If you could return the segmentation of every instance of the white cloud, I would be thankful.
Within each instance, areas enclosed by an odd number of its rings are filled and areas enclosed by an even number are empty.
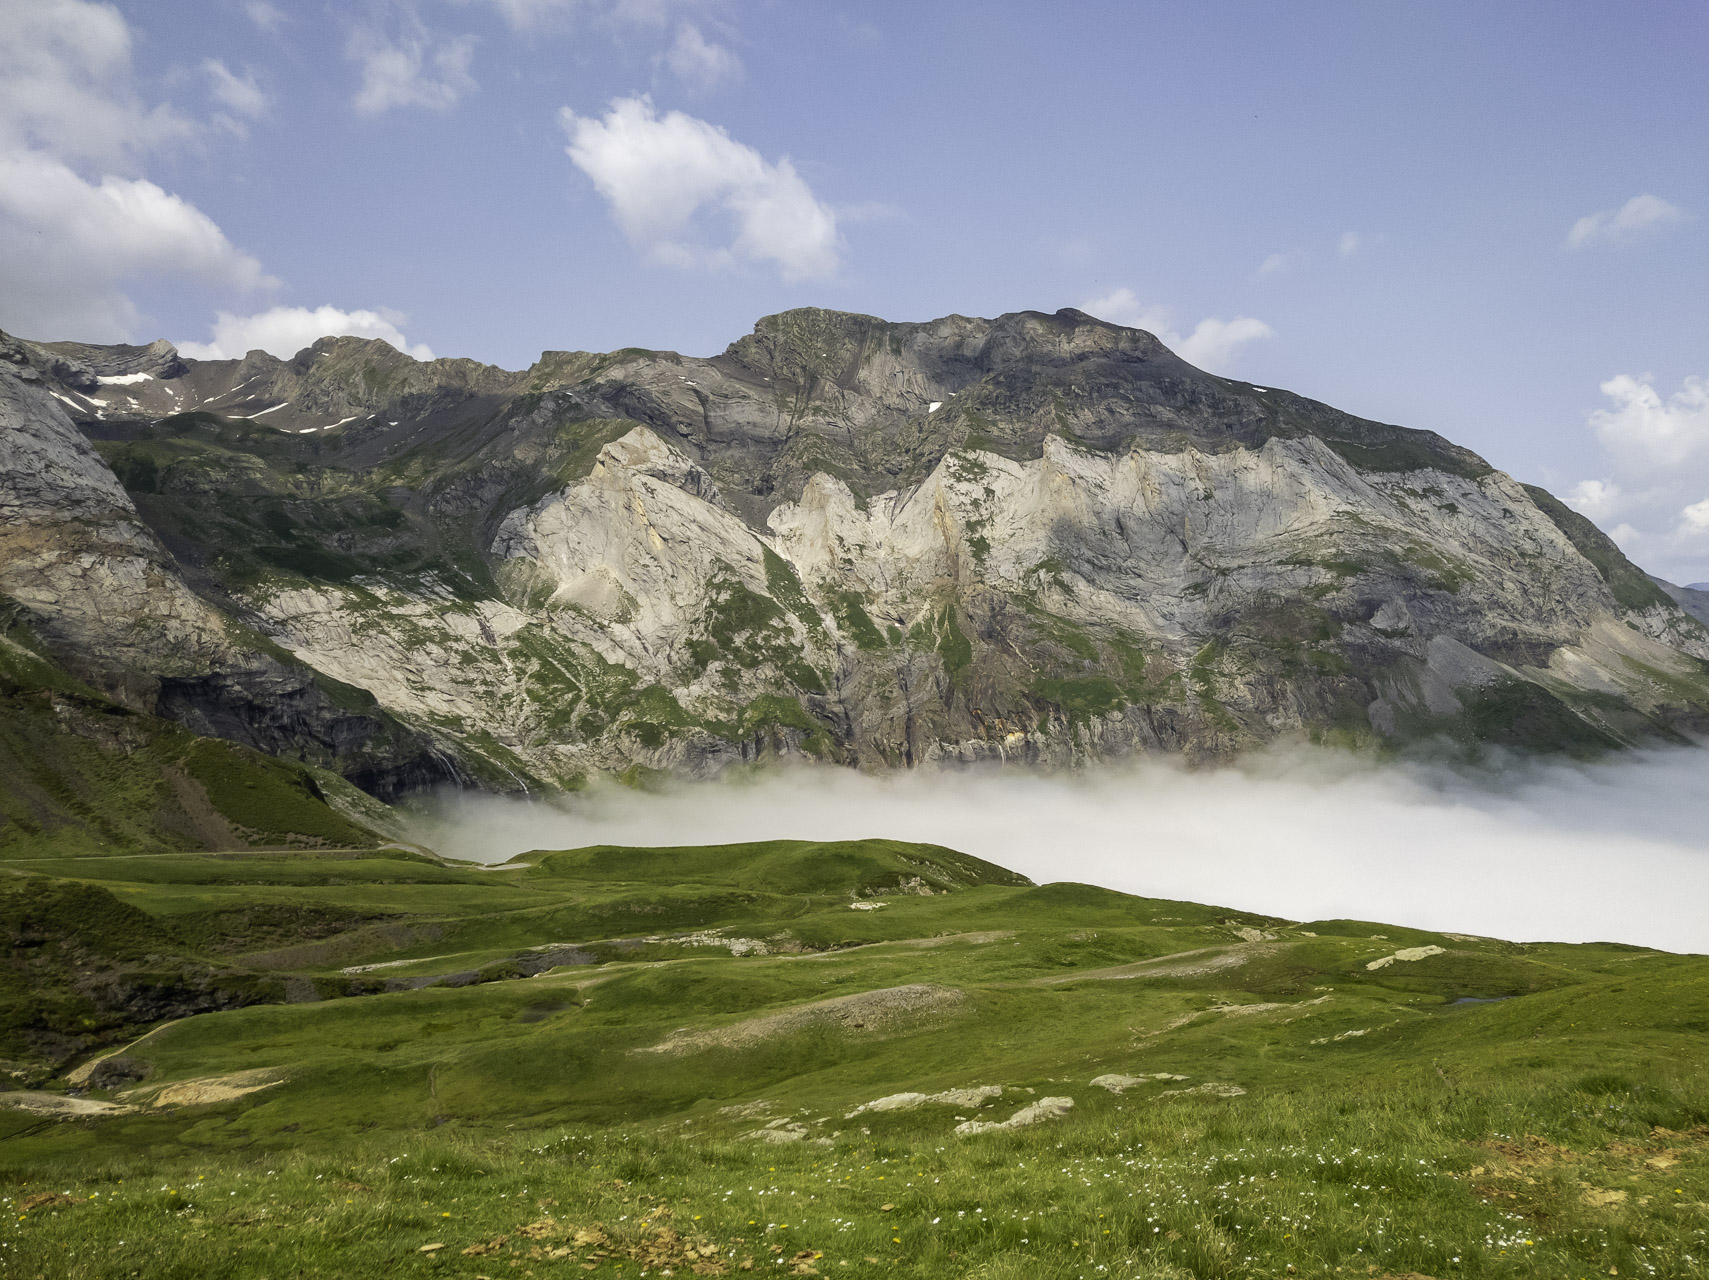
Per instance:
[[[660,56],[663,63],[677,79],[689,87],[703,91],[709,91],[741,80],[744,70],[739,58],[725,46],[707,40],[693,23],[684,22],[679,25],[674,44]]]
[[[578,9],[586,6],[584,0],[479,0],[500,14],[509,26],[518,30],[527,30],[561,17],[568,16]],[[459,0],[469,4],[472,0]]]
[[[281,10],[267,0],[246,0],[244,7],[246,14],[256,26],[270,33],[278,30],[285,22],[286,16]]]
[[[1612,407],[1593,411],[1587,421],[1607,454],[1612,477],[1581,481],[1566,494],[1567,503],[1606,529],[1624,551],[1640,565],[1675,581],[1688,582],[1709,579],[1709,501],[1701,498],[1709,489],[1709,379],[1687,377],[1676,392],[1664,397],[1649,374],[1637,377],[1621,374],[1600,384]]]
[[[1611,481],[1585,480],[1578,483],[1566,497],[1567,503],[1593,520],[1599,517],[1606,517],[1617,511],[1624,495],[1619,486]]]
[[[1342,233],[1338,241],[1337,250],[1339,255],[1344,258],[1354,256],[1363,246],[1364,240],[1360,233],[1350,230]]]
[[[411,345],[397,326],[407,318],[389,309],[344,311],[328,305],[314,308],[279,306],[258,314],[241,317],[225,311],[218,312],[209,342],[181,342],[177,344],[184,355],[205,360],[242,358],[249,350],[260,349],[286,360],[321,337],[345,335],[382,340],[418,360],[432,360],[435,354],[424,344]]]
[[[1263,275],[1276,274],[1289,268],[1297,255],[1291,253],[1277,252],[1269,255],[1259,266],[1256,274]]]
[[[358,112],[371,115],[402,107],[420,107],[441,112],[449,109],[478,86],[468,70],[476,42],[473,36],[451,37],[429,30],[411,10],[404,13],[401,30],[390,35],[373,26],[354,30],[347,45],[347,56],[361,65],[362,81],[353,101]]]
[[[733,140],[724,129],[678,111],[657,115],[649,97],[616,99],[602,120],[579,116],[565,107],[559,117],[570,142],[566,152],[610,204],[613,217],[626,239],[652,261],[678,267],[718,267],[742,260],[775,262],[786,281],[831,277],[838,269],[841,244],[834,212],[816,197],[786,157],[769,163],[755,149]]]
[[[1210,372],[1223,372],[1230,366],[1239,349],[1249,342],[1275,336],[1270,326],[1252,317],[1238,316],[1231,320],[1208,318],[1199,321],[1189,333],[1183,335],[1174,329],[1172,313],[1168,307],[1142,304],[1132,289],[1123,287],[1105,296],[1082,303],[1081,310],[1115,324],[1148,330],[1185,361]]]
[[[1678,391],[1664,401],[1649,380],[1621,374],[1600,384],[1600,391],[1616,405],[1612,410],[1599,410],[1590,414],[1590,425],[1604,445],[1627,470],[1643,473],[1656,473],[1676,468],[1709,445],[1709,380],[1687,377]]]
[[[1575,250],[1598,244],[1621,244],[1630,242],[1647,234],[1653,234],[1685,220],[1688,214],[1679,206],[1651,194],[1643,194],[1634,197],[1618,208],[1589,214],[1576,220],[1566,238],[1565,247]]]
[[[241,78],[233,73],[218,59],[206,59],[202,67],[209,79],[211,96],[218,102],[239,115],[253,119],[261,117],[269,109],[270,101],[267,95],[258,85],[253,71],[247,71]]]
[[[104,176],[98,183],[85,180],[64,164],[40,152],[0,153],[0,326],[35,337],[119,341],[130,336],[138,312],[122,286],[142,276],[186,276],[244,291],[271,283],[255,258],[234,247],[216,224],[196,207],[147,180]]]
[[[1238,349],[1251,341],[1273,337],[1274,333],[1270,326],[1255,318],[1239,316],[1228,321],[1212,318],[1201,320],[1190,334],[1173,348],[1190,363],[1211,372],[1224,370],[1231,364]]]
[[[1164,332],[1171,332],[1171,313],[1167,307],[1142,304],[1131,288],[1121,287],[1106,295],[1081,303],[1080,309],[1110,323],[1147,330],[1161,337]]]
[[[80,0],[4,0],[5,39],[0,40],[0,324],[30,336],[117,341],[131,337],[139,311],[125,289],[140,278],[189,278],[240,291],[270,284],[256,259],[236,248],[206,213],[139,175],[149,155],[197,137],[204,129],[165,103],[149,106],[132,85],[131,32],[117,7]]]
[[[74,0],[5,0],[4,9],[5,38],[0,40],[0,151],[43,150],[63,159],[133,170],[142,155],[155,148],[190,138],[195,125],[167,104],[146,107],[131,85],[131,38],[122,14],[110,5]]]

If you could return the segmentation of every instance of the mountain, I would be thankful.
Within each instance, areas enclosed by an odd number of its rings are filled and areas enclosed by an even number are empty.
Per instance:
[[[1213,758],[1288,736],[1396,747],[1429,739],[1586,752],[1709,727],[1709,637],[1687,594],[1649,579],[1585,518],[1434,433],[1369,422],[1298,395],[1193,369],[1150,335],[1069,310],[911,324],[808,308],[766,318],[718,357],[652,351],[548,352],[525,372],[448,359],[419,363],[377,340],[326,338],[290,359],[186,360],[164,341],[140,348],[0,339],[0,585],[8,627],[113,704],[342,775],[382,799],[446,781],[512,790],[575,786],[594,773],[707,775],[778,754],[875,769],[1007,760],[1059,766],[1156,750]]]

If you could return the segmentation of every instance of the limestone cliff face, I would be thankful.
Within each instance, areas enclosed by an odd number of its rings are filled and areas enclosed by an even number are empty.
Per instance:
[[[327,339],[290,361],[184,362],[168,350],[16,346],[0,490],[56,548],[47,560],[17,554],[0,584],[63,646],[80,652],[199,730],[236,736],[233,726],[170,697],[183,681],[259,685],[233,629],[346,698],[363,698],[402,735],[370,757],[426,741],[444,770],[497,787],[541,787],[642,767],[705,774],[776,752],[877,769],[1002,759],[1064,765],[1147,750],[1220,755],[1293,734],[1358,744],[1424,739],[1586,750],[1709,726],[1709,632],[1580,516],[1438,436],[1360,420],[1287,392],[1204,375],[1145,335],[1070,312],[894,325],[868,317],[805,310],[767,319],[721,356],[703,360],[656,352],[550,353],[521,374],[453,360],[418,365],[379,343]],[[126,588],[76,588],[74,566],[104,584],[124,563]]]
[[[409,734],[371,703],[367,713],[341,706],[316,683],[316,672],[268,653],[268,647],[191,589],[114,474],[74,423],[52,388],[67,368],[0,334],[0,601],[6,626],[25,624],[79,676],[128,707],[169,715],[198,731],[320,764],[336,763],[374,789],[389,794],[451,775],[423,742],[408,751]],[[72,377],[87,372],[87,366],[72,366]]]
[[[49,641],[80,654],[82,671],[126,700],[148,700],[160,678],[202,672],[227,650],[223,620],[183,584],[125,490],[66,413],[19,344],[0,341],[0,550],[0,590],[36,618]]]

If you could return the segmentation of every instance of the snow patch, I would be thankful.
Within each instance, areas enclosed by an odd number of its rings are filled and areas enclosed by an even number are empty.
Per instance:
[[[153,375],[143,372],[129,374],[97,377],[98,382],[104,385],[134,385],[155,379]]]

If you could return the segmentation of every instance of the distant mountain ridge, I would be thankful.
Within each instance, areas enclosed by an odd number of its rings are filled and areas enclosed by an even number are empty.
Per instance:
[[[1366,745],[1430,739],[1586,751],[1709,727],[1709,637],[1695,592],[1652,581],[1588,520],[1437,434],[1366,421],[1297,395],[1193,369],[1149,334],[1069,311],[902,323],[808,308],[768,317],[721,355],[551,352],[520,373],[453,358],[419,363],[376,340],[325,338],[286,362],[259,351],[233,361],[188,361],[165,342],[134,348],[0,340],[0,585],[11,627],[106,696],[195,730],[336,771],[386,798],[442,782],[533,790],[655,770],[703,776],[777,754],[876,769],[1005,760],[1056,766],[1154,751],[1221,756],[1291,735]]]

